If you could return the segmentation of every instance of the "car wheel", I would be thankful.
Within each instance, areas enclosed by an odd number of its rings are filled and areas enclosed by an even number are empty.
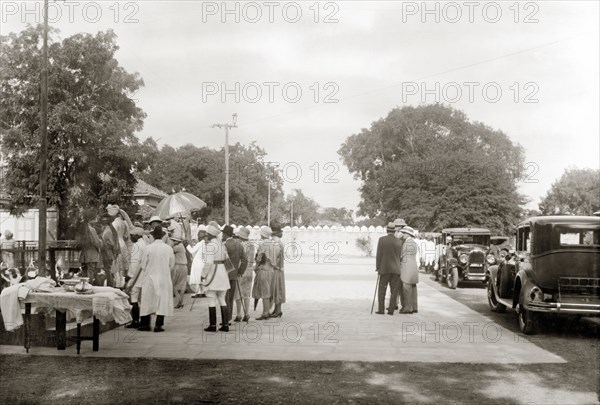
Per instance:
[[[511,282],[511,276],[509,266],[504,262],[499,265],[499,268],[497,274],[498,279],[499,278],[498,291],[499,297],[506,298],[510,296]]]
[[[446,277],[447,286],[452,289],[456,289],[458,284],[458,269],[455,267],[453,267]]]
[[[506,306],[497,301],[495,294],[493,290],[492,279],[490,278],[487,284],[487,291],[488,303],[492,312],[499,313],[504,313],[506,310]]]
[[[537,314],[534,313],[525,309],[523,305],[519,304],[518,311],[519,328],[521,332],[527,335],[533,335],[537,333]]]

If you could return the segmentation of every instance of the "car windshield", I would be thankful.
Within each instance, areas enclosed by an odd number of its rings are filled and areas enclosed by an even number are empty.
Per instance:
[[[484,235],[466,234],[468,235],[460,234],[452,235],[453,240],[452,245],[469,244],[478,244],[482,245],[489,246],[490,242],[490,235]]]
[[[494,237],[496,238],[492,238],[490,242],[493,245],[500,245],[508,241],[509,238],[507,237]]]

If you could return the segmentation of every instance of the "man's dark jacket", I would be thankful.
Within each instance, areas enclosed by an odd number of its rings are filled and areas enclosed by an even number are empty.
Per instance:
[[[233,238],[228,238],[225,243],[228,255],[233,265],[234,269],[233,271],[228,271],[229,280],[233,280],[237,279],[238,275],[243,275],[246,270],[248,262],[246,255],[245,250],[240,240]]]
[[[379,238],[377,247],[376,262],[376,268],[379,274],[400,274],[400,269],[402,248],[403,244],[402,241],[397,238],[392,234],[387,235]]]

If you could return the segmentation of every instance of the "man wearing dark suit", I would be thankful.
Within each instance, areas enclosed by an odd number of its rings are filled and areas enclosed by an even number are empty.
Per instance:
[[[226,293],[225,299],[227,304],[227,308],[230,308],[228,315],[229,319],[228,320],[230,323],[233,313],[233,303],[236,297],[239,293],[237,292],[238,280],[238,276],[242,276],[246,270],[248,261],[244,248],[240,240],[233,237],[233,228],[227,224],[223,229],[226,249],[233,268],[229,268],[228,264],[226,263],[230,284],[230,288]]]
[[[395,237],[395,225],[391,221],[386,227],[387,235],[379,238],[377,247],[376,262],[376,270],[379,274],[378,297],[378,309],[377,314],[384,314],[385,303],[385,299],[388,283],[390,286],[391,291],[390,306],[387,313],[393,316],[394,309],[394,305],[397,301],[400,273],[402,246],[402,242]]]

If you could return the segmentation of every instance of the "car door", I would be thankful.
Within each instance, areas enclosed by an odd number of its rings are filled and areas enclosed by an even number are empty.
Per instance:
[[[526,272],[532,268],[531,259],[531,254],[533,246],[533,241],[530,224],[520,226],[517,230],[517,243],[516,250],[515,271],[515,275],[522,270]]]

